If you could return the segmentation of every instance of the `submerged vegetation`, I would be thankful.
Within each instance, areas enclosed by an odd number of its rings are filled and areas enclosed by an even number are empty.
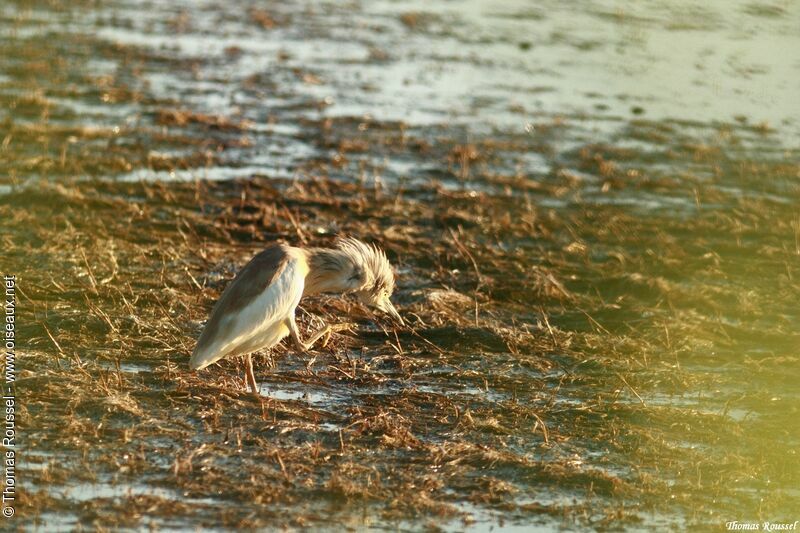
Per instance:
[[[143,81],[148,72],[190,78],[208,63],[144,46],[119,44],[65,31],[46,41],[17,18],[18,36],[0,41],[2,64],[0,167],[9,179],[0,198],[5,270],[17,276],[20,428],[19,503],[15,520],[30,527],[346,527],[455,528],[476,524],[618,527],[663,525],[721,527],[727,520],[792,520],[800,486],[797,305],[800,246],[800,153],[768,125],[613,118],[605,120],[602,142],[587,133],[596,117],[539,113],[524,132],[475,135],[458,125],[417,126],[365,116],[324,116],[324,99],[277,103],[267,118],[194,109],[191,90],[167,100]],[[301,303],[301,330],[348,321],[352,326],[319,350],[311,371],[289,345],[255,357],[256,377],[265,389],[260,399],[244,391],[242,361],[226,361],[198,373],[188,371],[187,360],[209,309],[239,267],[269,242],[325,246],[341,233],[380,243],[399,272],[395,301],[409,327],[397,328],[347,299],[320,296]],[[318,84],[314,74],[287,67],[263,78],[242,80],[243,91],[291,92],[282,75],[304,85]],[[289,15],[244,9],[242,17],[259,32],[291,25]],[[437,19],[404,12],[396,23],[410,31],[436,31]],[[292,157],[285,164],[259,171],[260,145]],[[99,56],[116,65],[113,75],[93,76],[80,68]],[[366,63],[380,65],[387,56],[372,50]],[[177,16],[170,23],[178,30],[191,21]],[[224,59],[233,62],[242,52],[230,47]]]

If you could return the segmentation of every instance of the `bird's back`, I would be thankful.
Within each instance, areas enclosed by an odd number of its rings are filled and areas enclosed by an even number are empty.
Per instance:
[[[239,273],[225,290],[213,309],[190,360],[190,367],[194,369],[203,368],[224,357],[243,354],[277,344],[287,332],[283,322],[294,310],[302,296],[305,277],[309,269],[301,250],[283,245],[273,245],[256,255]]]

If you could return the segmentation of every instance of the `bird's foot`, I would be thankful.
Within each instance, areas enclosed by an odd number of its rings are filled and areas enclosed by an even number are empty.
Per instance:
[[[341,324],[331,325],[326,327],[322,340],[321,347],[326,347],[328,343],[333,332],[351,331],[353,324],[347,323],[343,323]]]

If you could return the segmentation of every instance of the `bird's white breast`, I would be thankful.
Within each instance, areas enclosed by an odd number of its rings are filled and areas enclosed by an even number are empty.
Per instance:
[[[292,259],[277,279],[271,284],[255,299],[231,319],[241,323],[242,327],[241,333],[233,344],[247,343],[248,347],[255,345],[250,351],[271,347],[282,339],[288,332],[285,322],[294,312],[302,296],[305,276],[297,260]]]
[[[284,322],[293,315],[303,293],[304,283],[308,268],[303,256],[290,252],[290,258],[282,272],[255,298],[244,307],[222,319],[221,330],[226,332],[198,357],[198,367],[202,368],[224,357],[240,355],[274,346],[290,332]]]

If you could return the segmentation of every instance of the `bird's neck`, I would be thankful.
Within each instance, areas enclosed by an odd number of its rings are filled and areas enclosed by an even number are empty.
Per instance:
[[[304,296],[326,292],[343,293],[353,289],[348,279],[353,269],[352,260],[341,250],[333,249],[313,248],[306,250],[309,272],[306,277],[305,281]]]

